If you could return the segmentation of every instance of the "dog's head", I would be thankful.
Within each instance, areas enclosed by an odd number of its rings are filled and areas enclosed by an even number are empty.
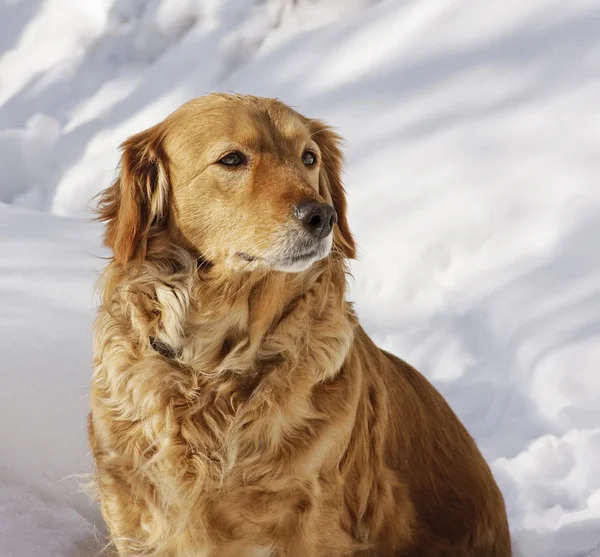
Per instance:
[[[124,263],[145,257],[149,240],[166,233],[173,241],[214,264],[221,264],[235,270],[262,269],[295,272],[305,270],[318,260],[327,257],[331,250],[351,259],[356,251],[346,218],[346,201],[341,179],[340,137],[321,121],[307,119],[277,100],[245,96],[210,95],[195,99],[181,107],[159,124],[128,139],[123,145],[120,174],[115,183],[100,195],[99,218],[107,222],[105,242],[113,251],[116,262]]]

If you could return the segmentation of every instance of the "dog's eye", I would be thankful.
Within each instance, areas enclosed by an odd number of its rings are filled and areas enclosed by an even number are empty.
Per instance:
[[[316,155],[313,151],[307,150],[303,152],[302,157],[302,161],[305,166],[312,166],[316,163],[317,159]]]
[[[239,166],[245,162],[245,158],[240,152],[234,151],[223,156],[218,162],[222,165],[232,167]]]

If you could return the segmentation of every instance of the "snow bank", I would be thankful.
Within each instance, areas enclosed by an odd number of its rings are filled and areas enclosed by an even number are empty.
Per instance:
[[[86,3],[64,0],[25,0],[0,4],[0,157],[0,201],[70,216],[85,217],[88,200],[114,178],[118,144],[130,134],[155,123],[187,99],[216,89],[279,97],[304,113],[331,121],[347,139],[346,185],[349,192],[350,221],[360,245],[359,261],[353,265],[352,295],[365,327],[381,345],[414,363],[435,382],[476,437],[505,491],[514,538],[524,557],[591,557],[600,543],[600,396],[600,266],[595,239],[600,237],[600,159],[597,154],[600,124],[600,7],[596,0],[483,3],[430,0],[262,0],[102,0]],[[75,555],[92,541],[97,512],[61,478],[85,471],[85,391],[90,371],[89,349],[93,272],[103,263],[86,254],[98,254],[97,228],[79,221],[1,206],[0,349],[11,357],[0,371],[0,426],[11,450],[0,455],[0,501],[0,540],[9,539],[9,555],[32,555],[44,537],[25,525],[40,523],[53,545],[43,555]]]
[[[16,209],[0,204],[0,350],[2,354],[0,370],[0,437],[2,444],[0,455],[0,556],[5,557],[88,557],[98,552],[103,535],[98,510],[87,495],[81,493],[82,474],[90,470],[85,436],[88,388],[91,363],[91,331],[95,270],[101,268],[98,229],[85,222]]]

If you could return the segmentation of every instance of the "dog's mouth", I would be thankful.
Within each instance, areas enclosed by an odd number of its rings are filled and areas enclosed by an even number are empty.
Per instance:
[[[298,254],[292,254],[285,257],[280,260],[283,262],[295,263],[297,262],[318,257],[320,251],[319,249],[315,249],[311,251]],[[243,260],[247,262],[254,262],[261,259],[260,257],[251,255],[245,252],[238,252],[237,255],[239,257]]]
[[[324,239],[310,245],[303,243],[281,250],[274,254],[265,254],[265,256],[257,256],[247,252],[241,251],[236,253],[237,257],[245,262],[256,264],[276,270],[288,272],[298,272],[307,268],[316,261],[322,259],[327,256],[331,248],[331,239]]]
[[[280,261],[284,263],[294,264],[303,261],[312,259],[319,258],[320,253],[324,251],[318,247],[309,251],[298,253],[292,253],[283,257]]]

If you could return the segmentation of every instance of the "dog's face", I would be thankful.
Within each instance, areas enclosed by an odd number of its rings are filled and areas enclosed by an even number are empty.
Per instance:
[[[116,260],[123,263],[145,254],[145,243],[158,232],[171,234],[172,239],[214,264],[222,264],[234,270],[264,269],[291,272],[303,271],[316,261],[329,255],[332,248],[346,257],[354,256],[354,244],[346,222],[344,194],[340,178],[341,156],[339,149],[339,137],[321,122],[306,119],[279,101],[253,97],[212,95],[196,99],[183,106],[158,125],[125,141],[119,179],[102,195],[100,217],[108,221],[106,242],[114,251]]]

